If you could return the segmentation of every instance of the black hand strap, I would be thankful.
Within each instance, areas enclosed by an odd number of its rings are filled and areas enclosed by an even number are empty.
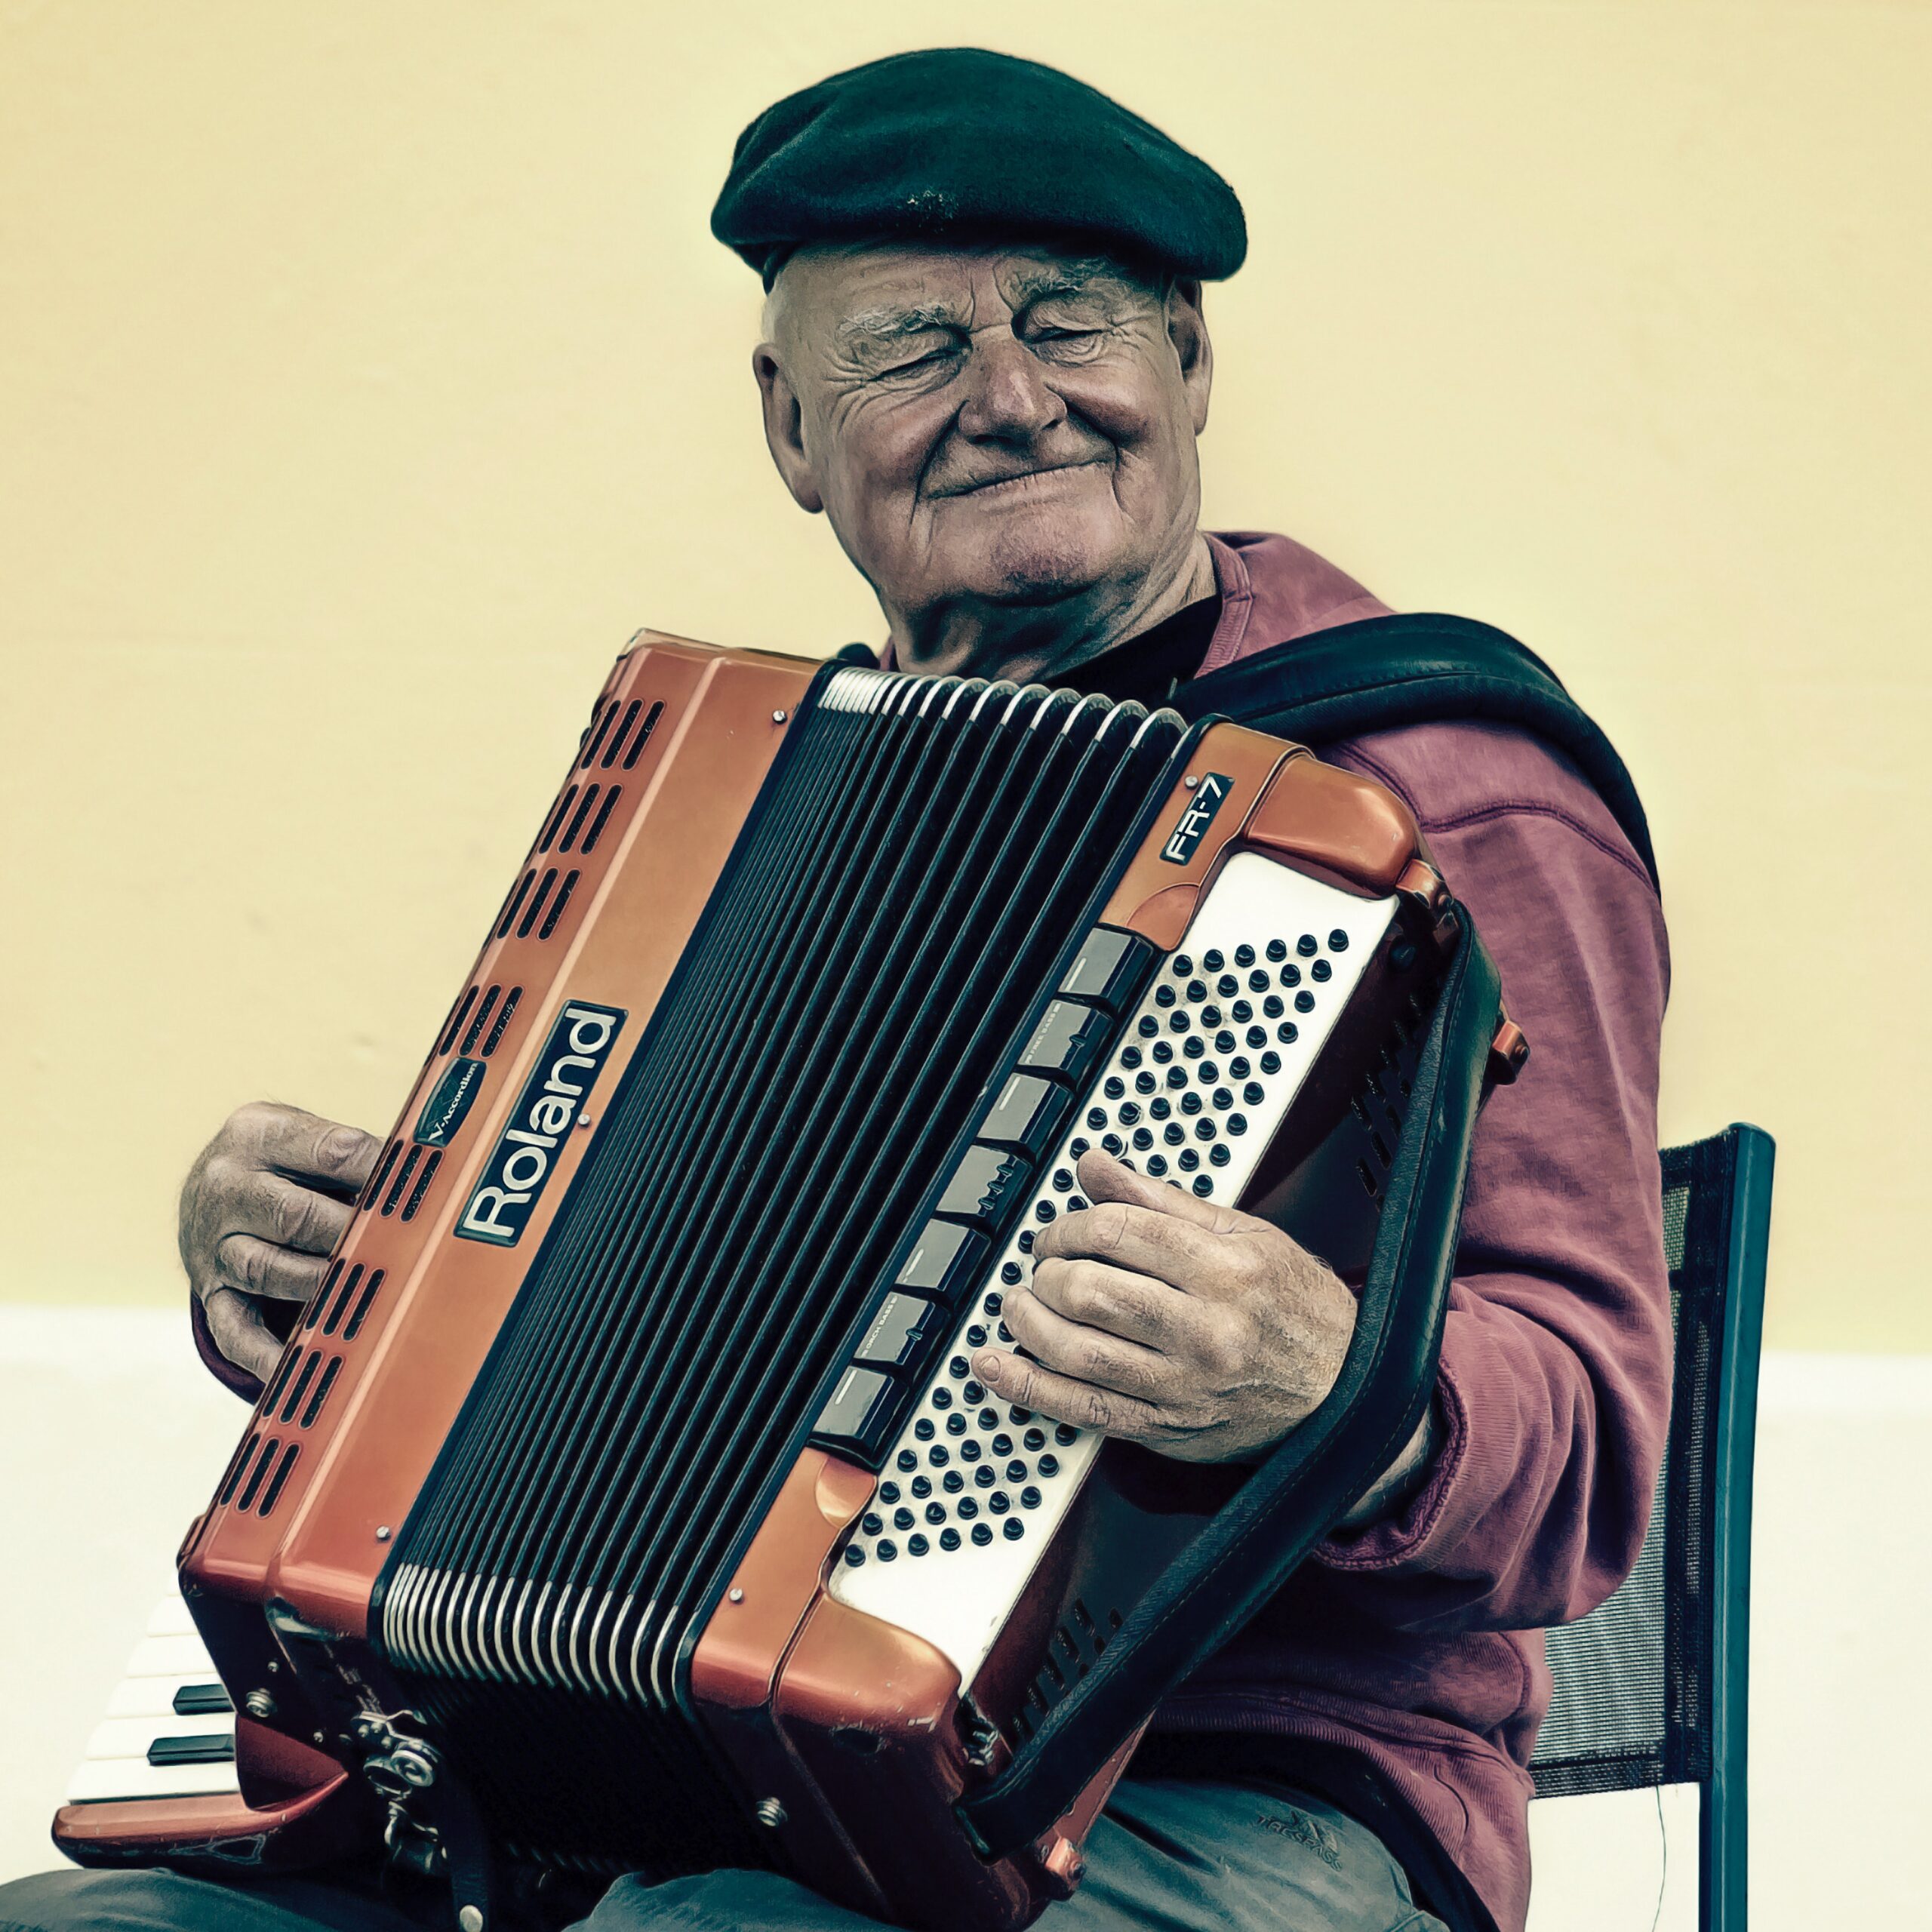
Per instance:
[[[987,1857],[1001,1857],[1039,1836],[1070,1807],[1094,1774],[1172,1689],[1242,1627],[1397,1456],[1413,1435],[1432,1392],[1457,1244],[1467,1161],[1500,999],[1497,972],[1459,905],[1463,938],[1450,964],[1423,1050],[1360,1300],[1357,1323],[1337,1383],[1320,1408],[1277,1447],[1137,1606],[1089,1672],[1052,1710],[997,1780],[958,1807],[963,1823]]]
[[[1630,776],[1609,740],[1543,661],[1503,632],[1469,620],[1438,614],[1400,614],[1334,627],[1261,651],[1183,686],[1171,702],[1191,720],[1216,714],[1317,747],[1345,738],[1410,724],[1468,720],[1514,725],[1542,737],[1573,760],[1610,809],[1656,884],[1657,874],[1644,810]]]

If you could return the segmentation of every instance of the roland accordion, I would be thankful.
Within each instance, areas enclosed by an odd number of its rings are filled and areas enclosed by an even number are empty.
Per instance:
[[[620,660],[327,1269],[179,1562],[185,1599],[235,1710],[235,1789],[169,1796],[99,1779],[57,1820],[57,1841],[82,1861],[288,1868],[375,1850],[448,1876],[469,1932],[499,1911],[505,1879],[772,1866],[876,1917],[937,1932],[1017,1927],[1078,1881],[1081,1840],[1159,1700],[1261,1603],[1401,1448],[1428,1399],[1475,1111],[1523,1053],[1485,955],[1392,793],[1240,724],[1009,683],[902,675],[641,635]],[[1359,1319],[1340,1382],[1320,1411],[1254,1469],[1187,1466],[998,1401],[970,1372],[1044,1224],[1080,1205],[1074,1164],[1092,1146],[1205,1197],[1270,1217],[1358,1286]]]

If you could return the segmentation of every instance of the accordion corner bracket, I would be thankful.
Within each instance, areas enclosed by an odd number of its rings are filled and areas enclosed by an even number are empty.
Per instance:
[[[1125,872],[1102,916],[1103,924],[1132,929],[1167,952],[1178,946],[1200,900],[1228,858],[1242,850],[1259,851],[1358,897],[1380,898],[1395,892],[1439,912],[1447,911],[1447,891],[1434,868],[1416,858],[1421,837],[1403,801],[1377,784],[1315,758],[1306,749],[1223,722],[1204,733],[1164,808],[1174,835],[1143,852]],[[1204,809],[1200,795],[1212,788],[1211,802]]]

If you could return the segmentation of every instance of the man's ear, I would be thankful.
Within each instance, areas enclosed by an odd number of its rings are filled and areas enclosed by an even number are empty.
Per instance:
[[[774,344],[762,343],[753,352],[752,367],[760,390],[767,444],[777,469],[795,501],[809,513],[820,513],[824,503],[804,442],[801,409],[797,395],[779,361]]]
[[[1201,283],[1196,278],[1177,278],[1171,285],[1166,306],[1168,331],[1176,351],[1183,382],[1189,395],[1192,421],[1195,434],[1199,436],[1206,426],[1213,376],[1213,351],[1204,318]]]

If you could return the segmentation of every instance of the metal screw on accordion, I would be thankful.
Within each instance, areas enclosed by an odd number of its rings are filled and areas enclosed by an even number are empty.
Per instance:
[[[1190,790],[1196,788],[1199,782],[1198,775],[1189,774],[1184,778],[1184,788]]]
[[[755,1815],[760,1825],[772,1829],[781,1829],[788,1821],[788,1815],[781,1803],[776,1798],[767,1798],[759,1801],[755,1809]]]
[[[1084,1875],[1084,1858],[1072,1841],[1062,1836],[1057,1838],[1043,1861],[1054,1889],[1062,1897],[1070,1896]]]
[[[779,709],[774,711],[772,714],[772,722],[775,724],[781,724],[786,721],[788,713],[785,709]]]
[[[734,1587],[728,1592],[728,1601],[734,1604],[742,1603],[744,1598],[744,1591],[740,1588]]]
[[[384,1524],[377,1527],[374,1534],[376,1540],[380,1543],[385,1543],[390,1540],[392,1534],[392,1527]]]
[[[277,1705],[272,1695],[265,1689],[258,1688],[248,1693],[245,1700],[245,1708],[250,1717],[259,1721],[266,1722],[271,1721],[277,1714]]]

